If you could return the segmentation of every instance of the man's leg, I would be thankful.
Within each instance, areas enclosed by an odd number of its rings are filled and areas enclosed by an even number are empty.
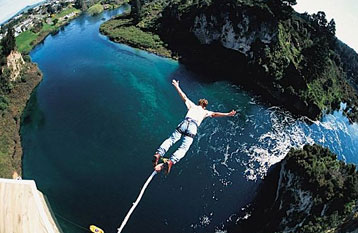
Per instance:
[[[171,146],[177,142],[181,137],[181,133],[180,133],[176,130],[175,130],[170,137],[165,140],[160,146],[157,150],[157,152],[160,156],[164,156],[165,154]]]
[[[170,159],[173,163],[174,164],[178,162],[183,158],[189,149],[193,141],[193,138],[188,136],[184,136],[183,142],[182,143],[178,149],[174,152]]]
[[[159,172],[163,169],[166,174],[167,174],[170,172],[172,165],[176,163],[185,156],[186,153],[189,149],[193,141],[193,138],[185,135],[183,141],[181,145],[174,153],[169,160],[162,164],[157,165],[155,168],[156,171]]]

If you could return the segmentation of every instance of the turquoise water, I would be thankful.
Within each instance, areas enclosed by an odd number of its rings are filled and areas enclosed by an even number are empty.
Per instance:
[[[347,119],[337,112],[309,125],[302,119],[295,119],[275,106],[270,108],[260,104],[252,95],[227,82],[202,82],[203,77],[191,72],[177,62],[111,42],[97,31],[103,21],[121,12],[120,8],[94,17],[83,15],[73,21],[57,34],[49,37],[32,51],[31,56],[43,72],[44,78],[30,99],[21,130],[24,152],[23,167],[24,179],[35,179],[39,188],[47,197],[64,233],[86,232],[82,227],[86,228],[91,224],[98,225],[107,232],[115,232],[133,203],[146,179],[152,172],[151,157],[159,145],[174,129],[186,113],[185,106],[171,84],[171,79],[178,79],[183,89],[193,101],[203,97],[209,100],[209,109],[215,111],[238,110],[238,116],[231,118],[208,119],[203,122],[193,144],[186,157],[175,166],[169,176],[156,175],[123,232],[221,232],[232,215],[246,206],[254,197],[259,183],[269,167],[282,159],[291,146],[298,147],[315,142],[328,146],[344,160],[358,164],[358,125],[349,125]]]

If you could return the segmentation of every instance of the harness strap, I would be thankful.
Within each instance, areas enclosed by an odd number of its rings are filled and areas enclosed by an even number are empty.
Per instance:
[[[177,131],[183,135],[188,136],[192,138],[196,137],[195,136],[195,134],[192,134],[188,132],[188,128],[190,123],[194,123],[198,129],[198,125],[196,121],[188,117],[186,117],[184,121],[181,122],[176,129]],[[185,131],[181,130],[181,127],[185,120],[189,123],[186,130]]]
[[[195,135],[190,133],[186,131],[184,132],[178,128],[176,130],[180,133],[186,136],[188,136],[192,138],[196,137],[195,136]]]
[[[191,118],[187,117],[184,119],[195,124],[197,128],[199,127],[197,121]]]

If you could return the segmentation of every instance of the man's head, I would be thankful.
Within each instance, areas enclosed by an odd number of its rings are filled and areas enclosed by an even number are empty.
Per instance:
[[[201,107],[205,109],[208,104],[208,101],[205,99],[199,99],[198,103]]]

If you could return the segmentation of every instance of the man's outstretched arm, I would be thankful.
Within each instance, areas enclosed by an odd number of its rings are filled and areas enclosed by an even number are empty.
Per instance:
[[[237,111],[233,110],[227,113],[217,112],[213,112],[211,115],[211,117],[222,117],[233,116],[237,113],[235,112]]]
[[[172,80],[172,84],[176,89],[180,96],[184,102],[188,99],[186,95],[181,89],[179,86],[179,81],[175,80]]]

